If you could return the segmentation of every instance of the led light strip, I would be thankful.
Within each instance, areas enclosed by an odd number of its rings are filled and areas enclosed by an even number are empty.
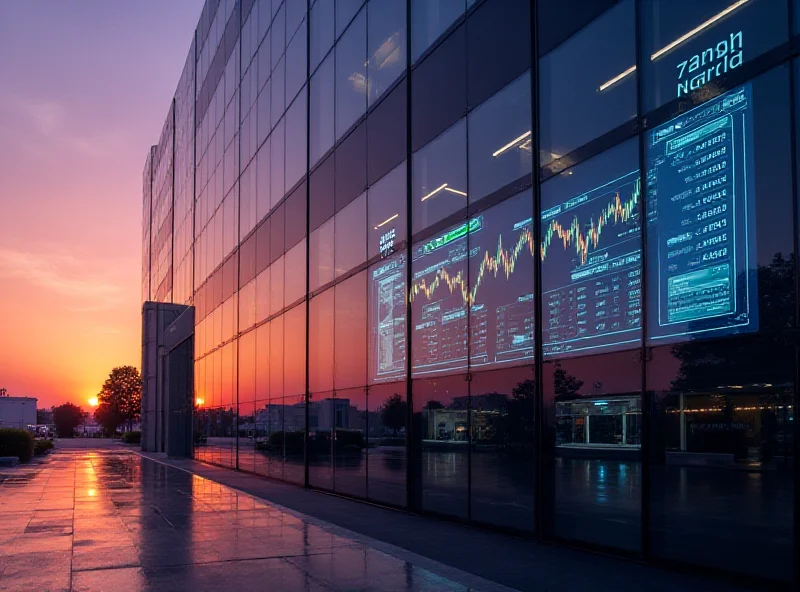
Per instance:
[[[724,17],[748,2],[750,0],[739,0],[685,34],[651,55],[651,61],[654,61],[680,45]],[[636,66],[634,65],[618,75],[601,85],[598,90],[600,93],[636,71]]]
[[[695,35],[708,27],[728,14],[732,12],[750,0],[738,0],[738,1],[685,34],[658,51],[651,55],[651,62],[680,45]]]
[[[511,148],[518,143],[526,138],[531,135],[532,131],[528,131],[523,134],[517,138],[516,138],[496,151],[491,154],[494,158]]]
[[[380,228],[391,221],[397,218],[400,214],[396,213],[395,214],[387,219],[376,226],[373,228],[376,230]]]
[[[445,187],[444,190],[449,192],[463,196],[467,197],[467,193],[459,190],[453,189],[449,187]]]
[[[423,202],[435,195],[435,194],[439,192],[447,187],[447,183],[445,183],[440,186],[428,194],[423,197],[422,197],[420,201]]]

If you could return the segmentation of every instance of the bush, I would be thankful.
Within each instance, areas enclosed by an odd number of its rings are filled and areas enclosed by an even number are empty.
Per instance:
[[[50,450],[54,448],[53,442],[50,440],[35,440],[34,445],[34,455],[39,456],[43,455]]]
[[[25,430],[19,429],[2,428],[0,431],[0,456],[11,456],[18,457],[21,463],[29,461],[34,452],[34,438],[32,434]]]
[[[131,431],[123,433],[122,438],[123,442],[127,444],[141,444],[141,431]]]

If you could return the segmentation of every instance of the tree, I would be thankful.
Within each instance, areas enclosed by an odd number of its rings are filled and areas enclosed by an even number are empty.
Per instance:
[[[435,400],[430,400],[425,404],[424,409],[432,410],[437,409],[443,409],[444,405],[440,402]]]
[[[566,370],[563,369],[559,363],[557,363],[553,374],[554,378],[554,383],[555,401],[573,400],[579,396],[579,391],[583,384],[583,381],[578,379],[572,375],[568,374]]]
[[[111,410],[122,418],[123,422],[127,422],[129,431],[133,423],[140,417],[141,409],[141,389],[142,383],[139,371],[134,366],[122,366],[113,369],[98,395],[98,399],[101,404],[107,404]]]
[[[399,429],[403,428],[406,424],[407,404],[400,394],[394,394],[386,401],[381,410],[381,420],[384,426],[392,430],[394,436],[396,436]]]
[[[125,421],[124,417],[108,403],[102,403],[94,410],[94,418],[103,428],[107,435],[113,435],[117,430]]]
[[[72,437],[74,433],[74,429],[82,424],[84,420],[84,413],[81,408],[71,403],[67,403],[52,408],[53,416],[53,423],[55,424],[58,435],[63,438],[68,438]]]

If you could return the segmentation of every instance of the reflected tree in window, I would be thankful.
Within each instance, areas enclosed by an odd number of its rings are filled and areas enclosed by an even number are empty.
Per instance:
[[[401,395],[396,393],[390,397],[380,410],[380,415],[382,423],[386,428],[392,430],[392,435],[396,436],[399,430],[405,427],[408,406]]]

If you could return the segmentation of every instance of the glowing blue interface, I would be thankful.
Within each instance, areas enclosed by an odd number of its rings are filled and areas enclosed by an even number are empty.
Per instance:
[[[692,110],[649,132],[647,151],[648,273],[648,341],[675,340],[757,330],[757,288],[755,277],[754,179],[751,87],[747,85],[727,93]]]

